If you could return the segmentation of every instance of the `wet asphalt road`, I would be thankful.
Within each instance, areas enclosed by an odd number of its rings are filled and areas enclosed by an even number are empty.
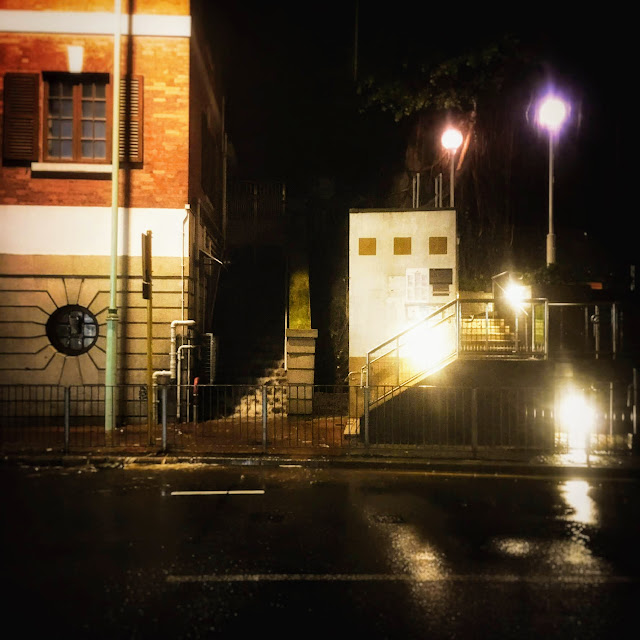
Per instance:
[[[0,466],[5,624],[27,638],[39,633],[56,638],[167,638],[246,637],[250,633],[288,638],[343,637],[392,638],[577,638],[634,637],[640,602],[640,484],[637,479],[611,478],[574,479],[555,476],[436,473],[349,469],[313,469],[301,467],[135,466],[117,469]]]

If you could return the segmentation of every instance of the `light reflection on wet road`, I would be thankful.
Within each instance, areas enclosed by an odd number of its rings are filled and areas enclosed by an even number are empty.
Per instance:
[[[26,633],[50,632],[70,637],[211,637],[279,629],[286,637],[364,634],[374,638],[471,638],[608,637],[635,620],[640,594],[640,485],[634,480],[511,477],[360,470],[327,470],[298,467],[169,467],[157,465],[111,469],[18,468],[0,465],[4,491],[1,498],[5,584],[11,587],[6,609]]]

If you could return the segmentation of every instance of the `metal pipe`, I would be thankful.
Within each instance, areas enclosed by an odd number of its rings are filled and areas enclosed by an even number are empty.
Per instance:
[[[189,217],[190,211],[191,211],[190,204],[185,205],[186,214],[182,224],[182,236],[181,259],[181,319],[184,320],[184,306],[185,284],[185,253],[184,249],[185,241],[185,225]]]
[[[64,453],[68,453],[69,449],[70,433],[70,389],[67,385],[64,389]]]
[[[553,172],[554,168],[553,161],[553,134],[550,130],[549,135],[549,165],[548,188],[548,204],[549,226],[547,238],[547,267],[556,262],[556,247],[553,218]]]
[[[195,324],[195,320],[175,320],[171,322],[170,329],[170,376],[171,380],[176,380],[176,326],[191,326]]]
[[[118,320],[117,299],[117,270],[118,236],[119,150],[120,96],[120,76],[121,0],[115,0],[114,15],[113,79],[112,130],[112,149],[111,154],[112,174],[111,205],[112,203],[111,220],[110,291],[110,298],[107,319],[105,382],[105,431],[109,439],[115,425],[114,400],[117,366],[117,324]]]
[[[170,376],[170,371],[164,370],[159,370],[152,373],[152,389],[148,392],[152,394],[153,415],[152,417],[155,425],[157,418],[155,414],[155,407],[158,400],[157,397],[157,378],[161,376]],[[151,440],[149,444],[152,444]]]
[[[165,384],[162,388],[161,396],[162,408],[162,451],[166,453],[167,445],[167,387]]]
[[[181,345],[177,350],[177,418],[181,417],[181,376],[182,349],[192,349],[196,346],[188,344],[186,345]]]
[[[455,149],[450,151],[451,156],[450,177],[450,207],[454,209],[454,192],[455,186],[454,188],[455,174]]]

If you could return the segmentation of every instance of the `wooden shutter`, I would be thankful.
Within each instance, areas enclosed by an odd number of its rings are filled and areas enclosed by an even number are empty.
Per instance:
[[[4,78],[3,156],[6,160],[21,161],[38,161],[39,103],[39,74],[23,73],[7,73]]]
[[[120,80],[119,149],[120,161],[124,162],[141,163],[143,159],[143,80],[142,76],[128,76]]]

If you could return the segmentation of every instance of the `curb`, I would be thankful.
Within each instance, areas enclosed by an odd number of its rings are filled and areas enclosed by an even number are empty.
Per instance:
[[[513,475],[534,477],[547,476],[640,479],[640,458],[607,458],[594,464],[566,464],[555,461],[472,460],[468,459],[426,459],[372,456],[345,457],[302,457],[265,455],[261,456],[183,456],[156,454],[146,455],[73,455],[51,454],[30,455],[18,454],[13,455],[5,454],[0,459],[0,464],[35,467],[56,467],[73,468],[91,467],[97,469],[121,469],[134,466],[170,466],[205,465],[225,467],[299,467],[313,469],[373,470],[474,475],[479,476],[498,476]]]

